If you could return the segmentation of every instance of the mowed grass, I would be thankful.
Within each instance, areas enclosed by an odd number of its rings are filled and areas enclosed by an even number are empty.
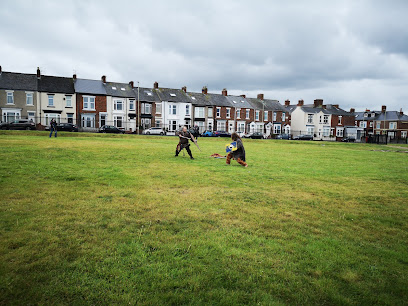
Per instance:
[[[49,139],[44,132],[6,132],[0,133],[0,304],[265,304],[378,304],[405,305],[408,299],[408,155],[401,146],[397,147],[344,143],[244,140],[249,168],[243,168],[234,161],[227,167],[224,160],[209,158],[212,153],[223,153],[227,139],[199,139],[200,153],[193,145],[194,162],[186,156],[173,157],[177,139],[173,137],[120,136],[60,133],[60,137]]]

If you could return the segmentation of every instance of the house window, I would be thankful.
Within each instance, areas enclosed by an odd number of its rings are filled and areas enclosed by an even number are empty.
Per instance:
[[[273,133],[276,134],[281,134],[281,125],[279,124],[274,124],[274,128]]]
[[[114,110],[119,111],[123,111],[124,109],[123,104],[124,104],[123,100],[114,100]]]
[[[308,114],[308,121],[306,121],[310,124],[313,123],[313,114]]]
[[[66,107],[72,107],[72,96],[65,96],[66,103]]]
[[[390,122],[389,125],[389,129],[393,130],[397,129],[397,122]]]
[[[54,95],[48,95],[48,106],[54,106]]]
[[[324,115],[323,122],[324,124],[328,124],[329,118],[329,116],[328,115]]]
[[[326,127],[324,127],[323,130],[323,135],[324,137],[328,137],[330,134],[330,128]]]
[[[216,116],[217,118],[221,117],[221,108],[219,107],[217,107],[216,112]]]
[[[8,91],[7,94],[7,104],[14,104],[14,92],[10,91]]]
[[[336,136],[339,137],[343,137],[343,128],[340,128],[336,129]]]
[[[170,120],[169,123],[169,131],[176,131],[177,129],[177,121],[175,120]]]
[[[14,111],[4,111],[3,109],[3,122],[14,122],[12,121],[20,119],[20,112]]]
[[[26,105],[33,105],[33,93],[26,93]]]
[[[282,121],[284,122],[286,119],[286,114],[284,111],[282,114]]]
[[[362,128],[366,128],[367,126],[367,122],[365,121],[360,121],[360,127]]]
[[[161,127],[162,123],[161,124],[161,120],[156,120],[155,123],[155,127]]]
[[[177,105],[169,105],[169,114],[172,115],[176,115],[177,113]]]
[[[129,110],[135,110],[135,100],[129,100]]]
[[[151,104],[149,103],[142,103],[141,108],[142,106],[142,112],[140,113],[145,114],[151,114]]]
[[[205,111],[204,107],[195,107],[195,117],[198,118],[202,118],[206,117],[204,115]]]
[[[370,127],[372,128],[373,127],[373,123],[374,122],[370,121],[369,126]]]
[[[240,119],[241,115],[241,110],[239,109],[237,109],[236,112],[237,119]]]
[[[245,123],[239,123],[238,126],[238,132],[245,132]]]
[[[217,124],[217,130],[220,131],[225,131],[226,129],[226,122],[224,121],[218,121]]]
[[[95,115],[93,114],[82,114],[82,127],[89,128],[94,128],[95,126]]]
[[[307,135],[314,135],[314,127],[307,127]]]
[[[230,118],[231,113],[231,109],[229,108],[227,108],[226,111],[226,118]]]
[[[122,128],[123,126],[123,117],[121,116],[114,116],[114,125],[118,128]]]
[[[108,116],[104,114],[100,114],[100,127],[104,126],[105,124],[106,126],[106,116]]]
[[[320,114],[319,119],[319,123],[322,123],[322,116]]]
[[[45,116],[46,121],[46,125],[49,125],[51,120],[54,119],[55,119],[58,125],[60,122],[61,115],[60,114],[46,113]]]
[[[210,119],[211,118],[213,117],[213,108],[211,107],[207,109],[209,110],[206,112],[208,112],[207,115]]]
[[[156,103],[156,112],[157,114],[161,114],[162,112],[162,104],[160,103]]]
[[[28,119],[33,122],[35,122],[35,112],[28,112]]]
[[[268,111],[264,111],[264,121],[268,121]]]
[[[376,125],[376,129],[380,129],[381,127],[381,122],[377,122]]]
[[[95,97],[88,96],[84,96],[83,99],[83,109],[86,110],[95,110]]]
[[[401,131],[401,138],[405,138],[403,139],[407,138],[407,131]]]
[[[67,123],[73,124],[73,115],[75,114],[71,113],[67,113]]]
[[[365,118],[368,117],[368,113],[364,113],[364,116]]]
[[[273,121],[276,121],[277,120],[277,116],[276,112],[273,112]]]
[[[257,121],[259,121],[259,110],[256,110],[256,114],[255,119]]]
[[[186,105],[186,111],[185,112],[186,116],[190,116],[190,105]]]
[[[248,109],[246,109],[246,119],[250,119],[250,110]]]
[[[338,118],[339,120],[338,124],[341,125],[342,123],[342,116],[339,116]]]

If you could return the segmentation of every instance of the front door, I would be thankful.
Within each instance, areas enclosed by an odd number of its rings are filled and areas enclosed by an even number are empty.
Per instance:
[[[228,131],[231,135],[234,131],[234,123],[232,122],[229,123]]]

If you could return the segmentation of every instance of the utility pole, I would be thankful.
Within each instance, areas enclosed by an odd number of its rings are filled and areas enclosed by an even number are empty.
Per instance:
[[[137,134],[139,134],[139,122],[140,106],[139,108],[140,104],[139,98],[140,98],[139,92],[140,88],[139,81],[137,82],[138,84],[138,89],[137,104],[137,123],[136,121],[137,128],[136,126],[137,130]]]

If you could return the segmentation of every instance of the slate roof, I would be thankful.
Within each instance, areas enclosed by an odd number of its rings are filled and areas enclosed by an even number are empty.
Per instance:
[[[187,94],[190,98],[193,105],[202,106],[212,106],[214,105],[212,101],[211,100],[211,96],[207,94],[208,95],[201,93],[187,92]]]
[[[267,110],[276,111],[281,111],[286,112],[287,110],[280,104],[278,100],[265,99],[264,101],[266,104]]]
[[[321,107],[318,108],[306,106],[302,106],[301,108],[304,112],[309,113],[316,113],[323,112],[325,114],[330,114],[332,113],[327,110],[328,109],[320,108]]]
[[[295,110],[297,106],[295,105],[290,105],[288,106],[284,106],[287,112],[288,111],[290,113],[291,113]]]
[[[107,95],[116,97],[135,98],[135,93],[133,89],[130,85],[130,84],[125,83],[107,82],[104,85]]]
[[[0,75],[0,89],[20,90],[37,91],[37,78],[35,74],[27,74],[21,73],[5,72],[3,71]]]
[[[139,87],[139,101],[152,102],[160,102],[160,99],[156,92],[150,88],[147,88]],[[137,99],[138,96],[138,89],[136,86],[133,90]]]
[[[230,101],[227,97],[221,94],[217,94],[209,93],[210,98],[213,104],[213,105],[217,106],[234,107]]]
[[[104,86],[102,81],[100,80],[77,79],[76,79],[74,83],[75,92],[79,93],[90,94],[101,95],[105,95],[107,94]]]
[[[159,88],[157,89],[153,89],[157,94],[159,98],[161,101],[176,102],[192,103],[191,99],[190,98],[184,91],[180,89],[163,88]]]
[[[247,108],[252,109],[253,107],[248,101],[247,99],[240,96],[227,96],[227,98],[234,107],[239,108]]]
[[[330,104],[325,105],[326,107],[327,108],[318,107],[314,107],[314,105],[313,104],[309,104],[307,105],[301,107],[301,108],[304,112],[311,113],[318,113],[322,111],[325,114],[329,114],[343,116],[353,116],[353,114],[344,110],[340,108],[337,108]]]
[[[384,113],[381,112],[375,119],[377,121],[408,121],[408,115],[403,114],[402,116],[399,111],[387,111]]]
[[[41,78],[37,81],[38,87],[38,91],[40,92],[59,93],[74,94],[75,92],[73,80],[72,78],[49,76],[41,75]]]
[[[371,112],[355,112],[352,114],[355,116],[356,120],[375,120],[375,118],[380,112],[377,111],[373,113],[375,113],[375,116],[371,117],[364,117],[364,114],[366,113],[370,114],[373,112],[369,111]]]

